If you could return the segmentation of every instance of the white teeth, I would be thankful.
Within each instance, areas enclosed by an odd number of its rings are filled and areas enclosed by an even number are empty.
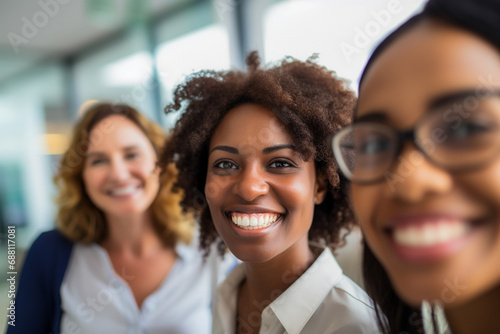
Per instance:
[[[260,229],[266,227],[270,225],[276,221],[279,215],[271,214],[240,214],[232,213],[231,216],[232,222],[239,227],[245,229]]]
[[[135,192],[137,188],[137,186],[126,186],[128,187],[117,188],[110,191],[110,194],[113,195],[120,196],[127,195],[131,194]]]
[[[452,241],[452,240],[457,239],[465,235],[469,229],[469,225],[463,221],[438,221],[440,222],[427,223],[420,226],[410,225],[411,226],[396,227],[394,230],[394,238],[395,242],[403,246],[410,247],[427,247]]]

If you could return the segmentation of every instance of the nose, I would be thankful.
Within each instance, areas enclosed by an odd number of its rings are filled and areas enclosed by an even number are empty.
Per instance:
[[[238,178],[233,187],[233,193],[249,203],[261,196],[265,195],[269,193],[269,185],[266,180],[264,175],[264,171],[260,170],[260,166],[250,166],[247,168],[242,170],[242,171],[238,176]]]
[[[417,150],[413,144],[408,143],[404,148],[393,167],[386,175],[386,181],[390,192],[398,199],[407,202],[416,202],[421,201],[427,196],[442,194],[448,192],[453,186],[453,178],[448,172],[432,164],[421,152]]]
[[[123,159],[116,158],[111,160],[109,178],[114,181],[119,181],[124,180],[128,178],[130,174],[129,169],[126,163]]]

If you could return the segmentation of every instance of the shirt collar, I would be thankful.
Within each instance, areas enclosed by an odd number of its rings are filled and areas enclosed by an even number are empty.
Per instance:
[[[342,270],[338,264],[329,248],[325,248],[311,266],[284,292],[279,297],[266,307],[271,309],[284,327],[287,333],[300,333],[301,331],[336,283],[342,276]],[[265,308],[263,315],[267,313]]]
[[[219,286],[217,296],[219,300],[217,304],[216,316],[220,317],[220,324],[222,327],[223,333],[236,333],[237,297],[240,285],[246,276],[246,270],[243,262],[241,263],[235,267],[226,278],[223,283]]]
[[[322,252],[309,268],[286,290],[275,300],[264,309],[262,313],[262,324],[266,323],[266,318],[275,316],[289,334],[301,333],[301,331],[328,294],[337,282],[342,276],[342,270],[335,259],[330,249],[321,247],[318,251]],[[218,298],[216,316],[220,318],[218,323],[222,328],[222,333],[236,333],[237,295],[240,284],[246,278],[245,264],[241,263],[232,271],[218,289]],[[316,251],[318,246],[309,245]]]

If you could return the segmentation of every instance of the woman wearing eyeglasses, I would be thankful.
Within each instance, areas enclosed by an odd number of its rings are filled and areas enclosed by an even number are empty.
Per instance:
[[[367,64],[360,83],[359,98],[353,124],[335,135],[333,142],[334,153],[344,174],[352,181],[351,190],[353,207],[362,227],[367,245],[364,256],[364,272],[367,291],[378,304],[387,321],[379,314],[379,324],[386,333],[417,333],[430,332],[455,333],[500,333],[500,32],[500,1],[430,0],[422,13],[412,18],[380,44]]]

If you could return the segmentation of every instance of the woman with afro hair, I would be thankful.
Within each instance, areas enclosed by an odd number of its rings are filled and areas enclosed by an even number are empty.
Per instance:
[[[227,247],[242,263],[235,268],[219,288],[214,308],[213,333],[373,333],[376,323],[372,303],[363,290],[343,274],[331,251],[344,242],[340,231],[350,231],[354,224],[346,192],[346,179],[339,173],[327,141],[328,137],[349,123],[355,103],[354,95],[335,74],[310,59],[304,62],[288,57],[275,66],[261,69],[258,54],[253,52],[246,59],[248,71],[203,71],[193,74],[175,90],[173,103],[166,107],[166,112],[184,111],[173,130],[171,141],[162,157],[162,165],[175,162],[179,172],[176,188],[184,192],[182,207],[199,219],[201,248],[208,253],[212,244],[216,243],[222,255]]]

